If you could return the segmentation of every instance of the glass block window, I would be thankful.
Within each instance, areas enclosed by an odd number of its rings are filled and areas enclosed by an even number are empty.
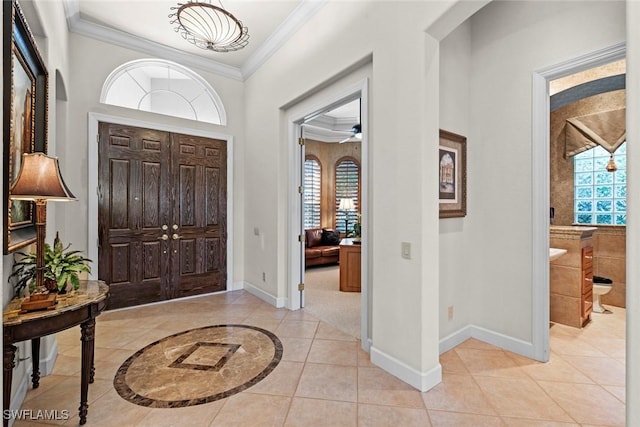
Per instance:
[[[306,158],[304,166],[304,229],[317,228],[321,227],[321,168],[317,159],[311,158]]]
[[[574,213],[575,223],[582,224],[617,225],[626,225],[626,141],[614,152],[614,160],[618,169],[614,172],[607,172],[605,168],[610,159],[610,153],[600,146],[591,149],[574,156]]]
[[[348,159],[340,161],[336,166],[335,188],[336,192],[335,197],[336,223],[336,229],[343,233],[351,232],[356,221],[359,208],[359,189],[360,175],[359,166],[355,161]],[[353,200],[355,209],[349,211],[339,209],[340,200],[344,198],[350,198]]]

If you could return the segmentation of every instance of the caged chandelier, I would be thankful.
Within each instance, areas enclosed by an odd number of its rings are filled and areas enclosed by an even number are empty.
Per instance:
[[[174,12],[169,15],[170,23],[176,25],[175,31],[179,33],[184,39],[200,48],[217,52],[226,52],[239,50],[247,46],[249,37],[248,29],[233,15],[223,8],[221,1],[219,6],[215,6],[209,1],[189,1],[170,8]]]

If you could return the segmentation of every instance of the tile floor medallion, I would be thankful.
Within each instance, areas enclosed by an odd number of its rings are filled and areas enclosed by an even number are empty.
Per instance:
[[[283,346],[279,339],[271,332],[254,326],[235,324],[202,327],[174,334],[153,343],[136,352],[121,365],[114,378],[114,387],[120,396],[131,403],[151,408],[176,408],[202,404],[225,398],[247,389],[262,380],[274,370],[282,358]]]

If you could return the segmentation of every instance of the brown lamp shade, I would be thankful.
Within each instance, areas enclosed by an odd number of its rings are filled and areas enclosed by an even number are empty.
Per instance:
[[[75,200],[75,196],[70,191],[66,185],[60,173],[58,161],[57,157],[51,157],[41,153],[22,154],[22,166],[18,176],[10,191],[10,198],[18,200],[42,200],[65,201]]]

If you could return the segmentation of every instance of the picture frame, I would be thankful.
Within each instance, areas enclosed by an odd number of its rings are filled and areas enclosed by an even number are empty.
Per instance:
[[[47,146],[48,86],[48,73],[21,8],[16,0],[3,1],[3,40],[2,51],[4,68],[3,77],[3,218],[4,241],[3,250],[4,255],[35,242],[35,211],[33,202],[25,201],[12,201],[9,197],[9,190],[20,170],[22,154],[39,151],[46,153]]]
[[[447,131],[440,129],[439,134],[439,217],[443,218],[466,217],[466,212],[467,161],[466,146],[467,141],[466,137]]]

